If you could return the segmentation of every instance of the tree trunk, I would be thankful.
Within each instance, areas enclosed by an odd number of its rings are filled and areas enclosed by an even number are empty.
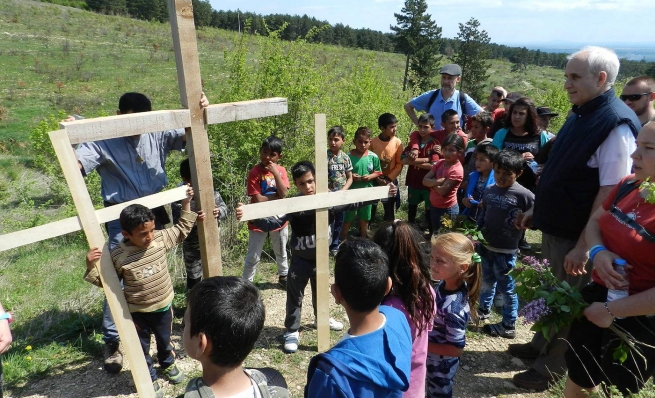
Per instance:
[[[408,75],[408,71],[410,56],[409,52],[406,57],[406,63],[404,77],[403,87],[403,91],[407,91],[406,90]]]

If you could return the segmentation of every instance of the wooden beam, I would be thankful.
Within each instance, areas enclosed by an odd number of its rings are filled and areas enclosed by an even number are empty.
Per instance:
[[[78,231],[82,229],[82,223],[78,216],[72,217],[35,227],[2,235],[0,235],[0,252],[59,236]],[[186,187],[183,186],[105,208],[99,209],[95,211],[99,224],[118,219],[121,211],[126,207],[132,204],[140,204],[150,208],[158,207],[170,203],[178,201],[186,197]]]
[[[270,202],[266,202],[244,205],[242,206],[243,214],[241,221],[246,221],[283,214],[310,210],[313,209],[322,209],[334,206],[385,198],[389,195],[389,186],[375,187],[326,193],[319,193],[309,196],[301,196],[283,199],[275,201],[273,207]],[[317,183],[321,176],[317,173]]]
[[[48,133],[56,154],[60,162],[63,173],[71,192],[76,208],[90,247],[101,247],[103,252],[99,266],[100,276],[106,297],[123,346],[123,350],[127,357],[138,394],[140,398],[155,398],[154,389],[147,366],[123,291],[111,258],[106,241],[97,218],[94,208],[83,178],[78,166],[77,159],[64,129]]]
[[[192,181],[195,193],[195,203],[210,216],[215,206],[213,182],[208,137],[206,129],[203,111],[199,104],[202,90],[201,85],[201,78],[192,4],[192,0],[169,0],[168,4],[173,41],[175,51],[179,86],[182,106],[189,109],[191,121],[190,126],[186,131],[187,147],[189,155]],[[204,277],[222,275],[221,251],[218,225],[212,217],[208,216],[205,220],[197,222]]]
[[[317,344],[319,352],[326,352],[330,347],[329,310],[329,247],[330,243],[329,224],[329,213],[326,208],[316,210],[316,276],[317,284],[316,288],[317,316]],[[316,194],[332,195],[328,191],[327,147],[326,124],[326,114],[315,114],[315,155],[316,187]]]
[[[154,132],[188,127],[191,125],[189,113],[189,109],[181,110],[166,110],[146,112],[79,120],[68,122],[60,122],[60,126],[66,130],[68,134],[70,142],[74,144],[150,133]]]
[[[207,124],[211,124],[224,123],[286,114],[288,111],[288,107],[286,98],[277,98],[272,98],[256,100],[227,103],[212,105],[208,106],[205,111],[206,113]]]

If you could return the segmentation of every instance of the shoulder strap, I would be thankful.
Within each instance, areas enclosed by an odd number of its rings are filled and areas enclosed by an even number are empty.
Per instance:
[[[655,236],[648,231],[641,225],[620,210],[617,205],[620,200],[634,190],[638,188],[638,184],[636,184],[636,180],[627,180],[620,186],[610,209],[610,212],[629,227],[634,230],[645,239],[652,243],[655,243]]]
[[[636,183],[636,180],[632,179],[623,182],[619,188],[617,192],[616,196],[612,204],[612,206],[616,206],[618,202],[635,189],[639,187]]]
[[[466,103],[466,94],[464,94],[460,89],[459,94],[459,99],[461,111],[460,120],[460,124],[463,130],[465,128],[466,124],[466,118],[467,116],[465,112],[466,112],[466,107],[465,109]]]
[[[430,109],[440,92],[440,89],[436,89],[432,94],[429,99],[428,104],[426,110],[426,112],[430,113]],[[434,115],[433,115],[433,116],[437,117]]]

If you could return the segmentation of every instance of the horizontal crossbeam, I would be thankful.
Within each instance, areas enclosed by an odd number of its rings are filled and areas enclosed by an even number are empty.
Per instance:
[[[285,199],[277,200],[273,203],[269,202],[265,202],[245,205],[241,207],[243,214],[241,221],[245,221],[278,215],[310,210],[315,209],[322,209],[336,206],[385,198],[389,196],[389,186],[375,187],[324,193],[306,196],[299,196]]]
[[[289,111],[286,98],[269,98],[257,100],[244,101],[211,105],[206,108],[206,116],[207,124],[213,124],[224,123],[274,116],[285,114]]]
[[[81,220],[76,216],[47,224],[11,233],[0,235],[0,252],[70,233],[78,231],[82,229]],[[186,197],[187,186],[184,186],[140,198],[135,200],[96,210],[95,213],[100,224],[110,221],[118,219],[121,211],[126,207],[132,204],[140,204],[152,208],[158,207],[166,204],[178,201]]]
[[[67,122],[61,122],[60,126],[66,130],[71,144],[75,144],[122,137],[144,134],[161,131],[190,127],[191,123],[190,116],[190,112],[187,108],[180,110],[166,110],[136,113],[121,115],[78,120]]]

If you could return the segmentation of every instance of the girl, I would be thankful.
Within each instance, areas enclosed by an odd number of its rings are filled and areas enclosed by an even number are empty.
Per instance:
[[[475,306],[479,296],[481,275],[480,256],[475,252],[474,243],[461,233],[446,233],[432,238],[432,245],[430,262],[432,278],[440,281],[436,288],[436,299],[437,311],[432,332],[429,333],[429,341],[427,363],[427,392],[429,397],[452,397],[453,380],[459,364],[459,359],[463,352],[466,328],[470,315],[470,308]]]
[[[431,207],[430,214],[434,233],[438,233],[440,227],[443,227],[441,219],[444,215],[453,216],[459,214],[459,208],[457,202],[457,190],[463,179],[463,168],[459,160],[464,151],[464,141],[462,137],[456,134],[450,134],[444,140],[442,144],[442,152],[443,158],[437,162],[423,179],[423,184],[431,189],[430,194],[430,199]]]
[[[430,274],[429,263],[420,246],[424,241],[420,233],[409,224],[396,219],[393,223],[387,223],[380,227],[375,234],[373,240],[388,254],[390,266],[390,276],[392,280],[392,290],[381,303],[396,308],[404,313],[409,325],[412,338],[412,351],[409,389],[403,394],[404,398],[424,397],[425,392],[426,360],[428,344],[428,332],[432,330],[434,315],[436,311],[434,290],[430,285]]]

